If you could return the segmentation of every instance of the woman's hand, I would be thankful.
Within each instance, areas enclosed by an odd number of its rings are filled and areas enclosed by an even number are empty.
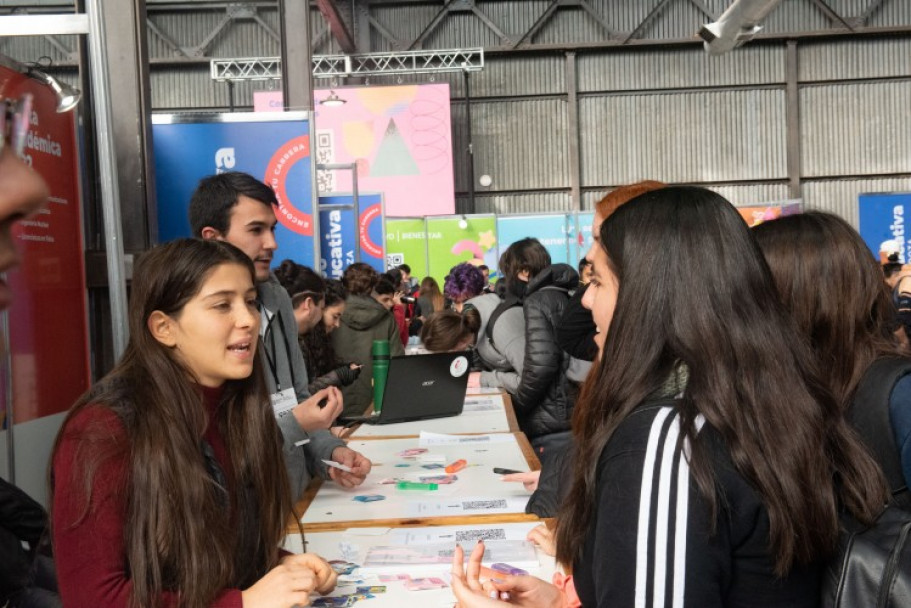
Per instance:
[[[489,580],[482,584],[479,579],[484,551],[483,542],[479,542],[474,548],[467,564],[467,568],[463,570],[464,553],[459,545],[454,552],[451,571],[452,575],[451,585],[458,602],[459,608],[500,608],[511,605],[529,608],[560,608],[563,603],[563,594],[554,586],[533,576],[526,575],[520,576],[498,575],[498,581]]]
[[[283,562],[271,570],[252,586],[241,593],[244,608],[291,608],[296,605],[301,606],[310,606],[310,592],[317,588],[317,577],[311,569],[293,564],[287,564]]]
[[[328,563],[321,557],[315,554],[309,553],[287,555],[281,561],[282,564],[298,568],[307,568],[312,572],[316,579],[316,584],[315,588],[317,592],[324,595],[332,592],[335,588],[337,580],[337,574]]]
[[[535,544],[546,554],[553,557],[556,552],[554,536],[553,531],[544,524],[539,524],[528,533],[527,540]]]
[[[468,388],[480,388],[481,384],[481,372],[470,372],[467,385]]]
[[[501,481],[508,482],[521,482],[527,491],[533,492],[537,489],[540,476],[540,470],[536,471],[509,474],[501,476]]]

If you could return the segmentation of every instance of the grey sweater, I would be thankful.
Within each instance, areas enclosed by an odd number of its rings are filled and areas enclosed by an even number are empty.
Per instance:
[[[485,387],[501,387],[512,395],[516,392],[521,375],[525,351],[525,321],[522,306],[517,306],[509,309],[499,316],[494,327],[493,343],[486,335],[486,327],[492,313],[502,301],[497,295],[492,293],[478,296],[466,301],[480,312],[481,322],[477,340],[477,351],[483,362],[491,371],[481,371],[480,384]]]
[[[266,361],[265,375],[270,393],[277,392],[279,385],[282,390],[293,387],[299,404],[309,397],[306,366],[297,339],[297,327],[290,298],[274,276],[270,275],[268,280],[257,285],[259,300],[271,316],[270,321],[260,329],[264,347],[275,368]],[[322,463],[323,459],[331,460],[332,450],[345,444],[326,430],[308,432],[302,429],[290,411],[276,419],[283,435],[283,451],[293,499],[297,500],[314,475],[328,480],[328,468]],[[296,444],[309,440],[304,446]]]

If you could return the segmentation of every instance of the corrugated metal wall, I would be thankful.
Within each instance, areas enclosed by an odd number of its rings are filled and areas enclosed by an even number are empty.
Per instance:
[[[856,195],[861,191],[911,188],[911,34],[831,39],[797,36],[798,117],[788,117],[786,41],[757,41],[720,57],[708,56],[699,45],[603,47],[608,41],[689,38],[708,18],[697,5],[718,17],[730,0],[673,0],[646,22],[642,21],[659,3],[636,0],[587,0],[594,16],[581,5],[562,4],[548,21],[523,42],[575,48],[573,58],[558,48],[506,53],[501,50],[517,42],[551,6],[550,0],[480,0],[441,16],[442,3],[369,4],[373,52],[408,46],[424,35],[417,48],[488,47],[484,72],[470,74],[471,137],[467,134],[466,91],[461,74],[440,74],[432,80],[451,84],[457,211],[469,212],[470,140],[473,144],[474,176],[491,175],[492,185],[483,189],[476,183],[475,209],[479,212],[532,212],[569,210],[572,206],[570,192],[577,174],[583,210],[611,187],[643,178],[708,185],[740,204],[791,198],[788,128],[796,128],[801,190],[809,206],[828,209],[856,222]],[[227,108],[228,85],[210,81],[205,60],[179,65],[173,59],[200,47],[231,10],[204,7],[165,11],[150,2],[150,21],[170,42],[150,31],[152,103],[156,111]],[[266,26],[246,17],[229,21],[204,50],[206,57],[277,56],[278,12],[272,7],[257,4],[256,14]],[[765,32],[827,31],[837,26],[813,0],[784,0],[766,21]],[[0,39],[0,52],[25,62],[47,55],[57,64],[74,60],[75,37]],[[911,1],[885,0],[869,16],[868,27],[890,28],[911,26]],[[318,55],[339,51],[321,14],[312,12],[311,32]],[[828,7],[849,19],[865,14],[871,0],[827,0]],[[252,107],[252,92],[270,87],[263,83],[237,83],[232,94],[237,109]],[[430,82],[430,76],[370,77],[366,85]],[[568,73],[574,64],[579,132],[572,130]],[[351,2],[340,0],[338,6],[350,24]],[[578,168],[571,166],[571,147],[578,146]]]

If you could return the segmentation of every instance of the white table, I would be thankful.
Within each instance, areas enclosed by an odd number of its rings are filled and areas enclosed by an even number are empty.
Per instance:
[[[508,393],[503,393],[477,395],[473,394],[466,395],[466,402],[462,414],[458,416],[381,425],[362,424],[350,435],[354,439],[364,439],[380,437],[404,437],[417,436],[423,431],[456,434],[497,433],[515,432],[519,431]]]
[[[338,532],[306,533],[307,550],[329,560],[339,560],[362,565],[371,547],[450,543],[454,546],[457,538],[468,555],[478,538],[516,540],[524,539],[529,530],[536,526],[537,522],[521,523],[497,523],[432,527],[392,528],[361,528]],[[407,574],[413,577],[439,577],[449,584],[450,578],[448,563],[434,566],[418,566],[405,571],[401,568],[373,569],[366,575],[355,569],[349,577],[363,583],[341,583],[331,595],[338,596],[355,593],[356,586],[385,586],[387,590],[357,604],[366,608],[398,608],[407,606],[424,607],[451,606],[455,600],[450,588],[415,591],[407,591],[404,582],[381,582],[378,574]],[[537,550],[537,566],[521,565],[528,573],[550,581],[557,568],[553,558]],[[284,545],[289,551],[302,552],[302,545],[300,535],[289,534]],[[491,560],[485,559],[484,564],[490,566]]]
[[[305,531],[342,530],[354,527],[415,525],[435,525],[489,521],[530,521],[538,518],[523,511],[530,495],[521,484],[502,482],[492,469],[496,467],[525,471],[538,469],[540,465],[524,435],[503,433],[452,437],[458,444],[428,447],[428,454],[438,457],[443,466],[463,458],[469,465],[455,474],[459,479],[450,485],[439,485],[439,490],[400,490],[393,484],[381,484],[382,480],[391,478],[418,481],[420,475],[445,475],[443,468],[431,469],[432,463],[402,457],[397,454],[407,449],[420,447],[418,438],[355,440],[349,441],[349,447],[362,453],[374,463],[372,471],[361,486],[351,489],[315,481],[297,506]],[[381,495],[384,499],[374,502],[359,502],[355,496]]]

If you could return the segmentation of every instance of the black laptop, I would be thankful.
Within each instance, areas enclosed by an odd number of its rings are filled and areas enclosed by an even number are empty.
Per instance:
[[[359,423],[374,424],[386,424],[461,415],[463,409],[469,374],[470,360],[468,351],[452,353],[440,353],[391,357],[381,413],[369,416],[340,418],[339,422],[348,426]]]

